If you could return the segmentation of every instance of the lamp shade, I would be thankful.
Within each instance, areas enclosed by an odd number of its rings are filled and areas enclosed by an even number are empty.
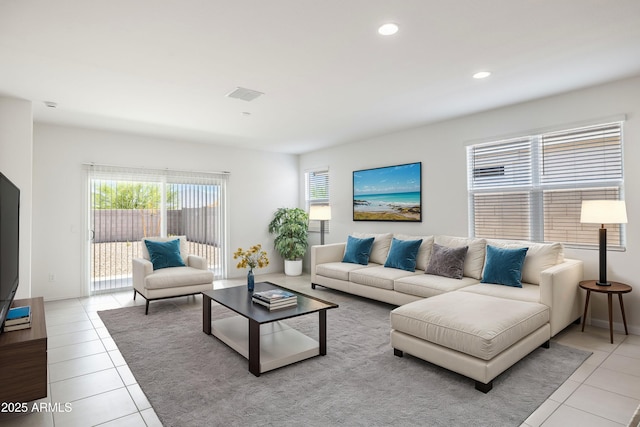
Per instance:
[[[586,223],[609,224],[618,224],[627,223],[626,205],[624,201],[618,200],[590,200],[582,202],[580,223]]]
[[[309,220],[331,220],[331,207],[328,205],[311,205],[309,211]]]

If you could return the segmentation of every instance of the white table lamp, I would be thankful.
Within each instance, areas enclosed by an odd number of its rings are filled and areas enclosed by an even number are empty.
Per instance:
[[[609,286],[612,284],[607,281],[607,263],[606,259],[607,245],[607,240],[605,224],[620,224],[627,223],[626,205],[624,201],[616,200],[586,200],[582,202],[580,223],[594,223],[601,224],[599,231],[599,280],[596,285],[605,286]]]
[[[321,244],[324,245],[325,221],[331,219],[331,207],[328,205],[311,205],[309,212],[309,220],[319,220],[320,224]]]

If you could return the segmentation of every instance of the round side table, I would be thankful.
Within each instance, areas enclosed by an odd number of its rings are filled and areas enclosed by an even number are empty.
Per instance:
[[[608,311],[610,335],[610,342],[613,343],[613,332],[612,309],[612,294],[618,294],[622,317],[626,335],[628,335],[626,320],[623,302],[622,294],[632,292],[632,287],[626,284],[618,282],[610,282],[612,286],[605,286],[597,285],[597,280],[587,280],[579,282],[579,287],[587,291],[583,318],[582,323],[582,333],[584,330],[588,306],[591,292],[606,293],[608,298]]]

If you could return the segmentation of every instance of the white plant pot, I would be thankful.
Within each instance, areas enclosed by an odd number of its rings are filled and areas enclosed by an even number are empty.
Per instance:
[[[285,261],[284,267],[285,275],[290,276],[300,276],[302,273],[302,269],[303,265],[302,260],[285,260],[284,263]]]

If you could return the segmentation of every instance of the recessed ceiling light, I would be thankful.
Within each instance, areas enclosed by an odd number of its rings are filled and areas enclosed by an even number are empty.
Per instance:
[[[488,77],[492,74],[490,72],[486,71],[480,71],[482,72],[478,72],[473,75],[473,78],[478,79],[483,79]]]
[[[378,33],[385,36],[393,35],[397,33],[399,29],[398,25],[394,23],[388,23],[381,25],[378,29]]]

